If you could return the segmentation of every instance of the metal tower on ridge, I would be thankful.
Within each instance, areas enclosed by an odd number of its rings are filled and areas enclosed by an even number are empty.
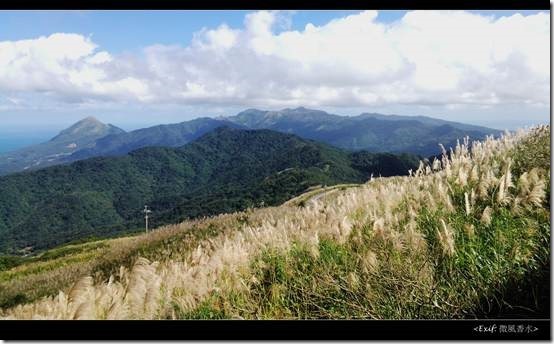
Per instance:
[[[149,210],[147,205],[146,204],[143,211],[145,215],[145,228],[147,233],[148,231],[148,218],[149,218],[148,214],[151,213],[151,210]]]

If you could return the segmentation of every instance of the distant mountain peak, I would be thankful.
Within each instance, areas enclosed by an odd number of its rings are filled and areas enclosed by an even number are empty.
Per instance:
[[[110,124],[105,124],[92,116],[87,116],[65,129],[61,131],[53,138],[48,141],[17,150],[0,157],[0,175],[25,170],[32,170],[62,163],[69,155],[81,150],[94,147],[99,139],[109,136],[125,133],[125,131]]]
[[[281,117],[284,115],[288,115],[309,114],[313,115],[324,114],[328,114],[325,112],[320,110],[310,109],[303,106],[301,106],[294,108],[286,108],[279,110],[262,110],[254,108],[250,108],[240,112],[235,116],[231,116],[231,118],[244,118],[242,119],[266,118]]]
[[[73,132],[84,130],[97,129],[107,127],[107,125],[100,121],[96,118],[92,116],[89,116],[75,123],[68,128],[62,131]]]
[[[247,109],[242,111],[237,114],[236,116],[243,116],[250,115],[248,116],[254,115],[263,114],[267,112],[267,111],[262,110],[254,108],[249,108]]]
[[[306,112],[315,113],[325,113],[325,111],[314,109],[309,108],[302,106],[298,106],[300,107],[292,108],[286,108],[279,111],[279,112],[296,113],[302,113]]]
[[[96,118],[97,117],[92,116],[88,116],[78,122],[77,123],[81,122],[96,123],[103,123]]]
[[[63,130],[55,137],[50,141],[76,141],[85,137],[89,137],[93,136],[97,138],[111,134],[124,132],[123,130],[112,125],[104,123],[92,116],[88,116]]]
[[[320,110],[318,110],[307,108],[303,106],[301,106],[291,109],[285,109],[293,112],[308,112],[306,111],[313,112],[324,112]]]

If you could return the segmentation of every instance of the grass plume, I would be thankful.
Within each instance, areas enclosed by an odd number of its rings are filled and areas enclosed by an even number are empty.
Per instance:
[[[545,162],[544,145],[550,138],[549,127],[540,127],[469,144],[468,138],[430,165],[424,162],[407,177],[373,178],[365,184],[333,192],[324,198],[303,202],[300,208],[293,202],[279,206],[220,216],[160,229],[128,241],[120,240],[121,245],[89,259],[99,275],[78,279],[55,294],[2,310],[1,316],[8,319],[168,319],[239,318],[247,319],[290,318],[349,318],[397,319],[470,317],[478,310],[481,300],[505,293],[508,285],[518,283],[549,260],[550,213],[549,204],[549,166]]]

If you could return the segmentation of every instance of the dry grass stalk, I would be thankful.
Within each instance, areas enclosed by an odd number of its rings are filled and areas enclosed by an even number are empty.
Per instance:
[[[420,252],[426,250],[426,241],[414,221],[419,211],[424,208],[431,210],[444,209],[453,212],[451,182],[463,188],[466,214],[471,215],[477,201],[491,198],[491,192],[496,192],[495,200],[499,206],[509,203],[512,191],[511,161],[506,156],[528,134],[520,132],[505,135],[500,139],[488,138],[484,141],[472,143],[471,150],[467,138],[452,151],[450,158],[443,156],[440,164],[435,161],[429,166],[421,162],[418,169],[407,177],[375,178],[363,186],[342,191],[329,201],[315,200],[303,208],[286,205],[261,209],[251,212],[249,223],[233,231],[226,231],[213,238],[199,242],[195,249],[183,251],[171,259],[155,262],[139,258],[130,269],[122,269],[118,278],[112,278],[106,282],[93,284],[90,278],[81,279],[71,290],[68,297],[62,291],[55,297],[49,297],[4,311],[3,317],[22,319],[64,319],[85,318],[108,319],[153,319],[177,316],[173,310],[173,304],[177,304],[184,311],[191,311],[213,291],[247,290],[251,280],[250,263],[267,248],[285,253],[295,243],[304,243],[316,257],[321,238],[330,239],[340,243],[351,241],[355,229],[370,225],[373,240],[390,241],[397,251]],[[518,180],[517,191],[518,203],[529,207],[539,206],[544,198],[545,180],[534,170]],[[455,239],[457,234],[442,218],[437,233],[443,253],[448,256],[456,254]],[[379,268],[377,253],[367,249],[358,259],[365,273],[375,273]],[[232,223],[233,214],[196,221],[198,223]],[[485,224],[490,220],[490,208],[486,208],[480,218]],[[474,235],[474,227],[464,228],[468,235]],[[277,287],[272,295],[279,297],[281,291]],[[350,277],[349,282],[356,286],[356,278]]]

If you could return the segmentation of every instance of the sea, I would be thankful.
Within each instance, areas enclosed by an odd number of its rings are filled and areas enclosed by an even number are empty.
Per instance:
[[[1,154],[15,150],[28,146],[48,141],[49,140],[54,137],[58,133],[55,131],[50,131],[40,132],[36,131],[30,132],[24,132],[2,131],[0,128],[0,154]]]

